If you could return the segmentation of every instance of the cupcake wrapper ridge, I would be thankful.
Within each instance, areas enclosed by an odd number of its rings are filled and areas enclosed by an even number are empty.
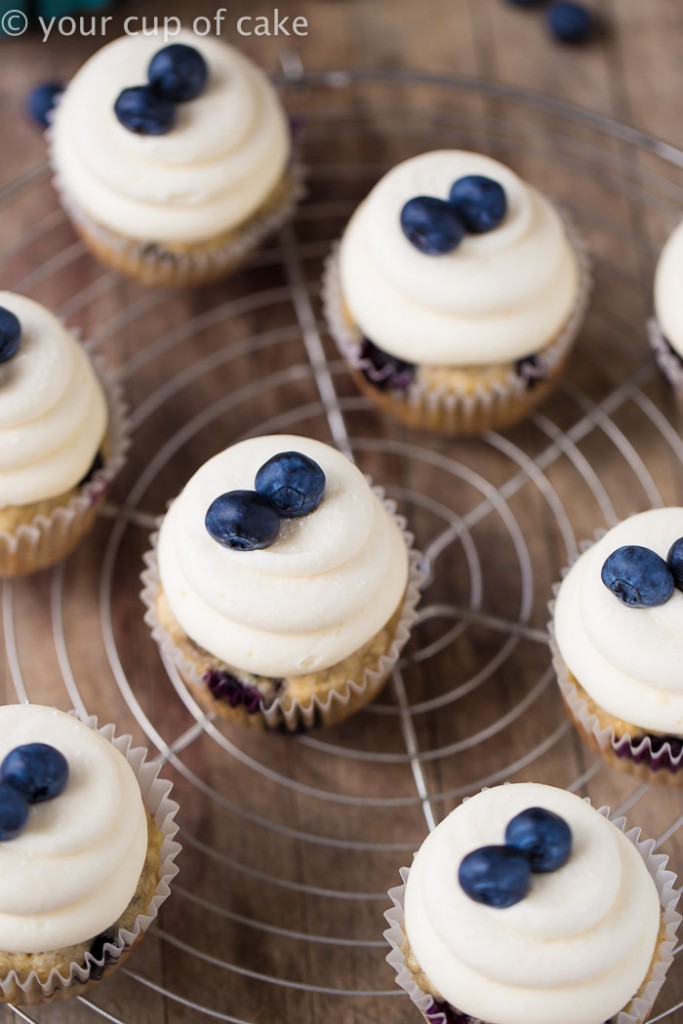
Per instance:
[[[650,346],[660,369],[667,379],[678,398],[683,398],[683,361],[674,351],[662,332],[656,318],[652,317],[648,321],[647,327]]]

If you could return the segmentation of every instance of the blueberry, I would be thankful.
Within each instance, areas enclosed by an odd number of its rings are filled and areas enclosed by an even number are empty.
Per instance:
[[[457,212],[469,232],[482,233],[494,229],[502,222],[507,210],[507,199],[504,189],[497,181],[481,175],[468,175],[457,180],[450,189],[449,203]]]
[[[270,502],[282,517],[297,517],[307,515],[318,507],[324,495],[326,479],[323,470],[314,460],[303,454],[295,451],[287,451],[273,456],[258,471],[255,482],[256,491]]]
[[[201,54],[193,47],[183,44],[172,44],[157,52],[149,64],[147,75],[150,84],[158,96],[175,103],[193,100],[204,91],[208,77],[207,65]]]
[[[151,87],[146,85],[127,88],[120,93],[115,103],[114,109],[116,117],[124,127],[135,134],[155,136],[167,134],[174,125],[176,113],[174,104],[156,94]]]
[[[617,549],[606,559],[601,571],[601,580],[624,603],[633,607],[654,607],[665,603],[672,595],[674,587],[674,578],[671,570],[664,559],[648,548],[635,545],[628,545]]]
[[[673,577],[674,585],[678,590],[683,590],[683,536],[674,542],[669,550],[667,557],[667,562]]]
[[[505,832],[505,842],[520,851],[529,859],[531,870],[535,872],[544,872],[555,871],[566,863],[571,853],[572,841],[571,829],[564,819],[554,813],[539,807],[532,807],[515,816],[509,823]]]
[[[20,346],[21,340],[21,325],[16,315],[4,307],[0,307],[0,363],[6,362],[15,356]]]
[[[546,2],[546,0],[507,0],[507,2],[513,5],[521,7],[533,7],[540,6],[541,4]]]
[[[22,832],[28,819],[29,811],[29,804],[23,795],[9,784],[4,782],[0,782],[0,841],[5,841],[13,839]]]
[[[225,547],[243,551],[265,548],[272,544],[278,533],[281,518],[268,500],[254,491],[236,490],[221,495],[212,502],[206,514],[205,521],[206,528],[212,538]]]
[[[31,743],[14,748],[5,758],[0,766],[0,779],[22,794],[29,804],[39,803],[53,798],[59,795],[65,787],[68,779],[69,771],[67,760],[62,753],[52,746],[42,743]]]
[[[400,220],[403,233],[414,246],[422,252],[429,255],[439,255],[451,252],[459,245],[465,234],[465,227],[454,208],[445,201],[435,197],[425,196],[418,196],[407,201],[401,211]]]
[[[31,118],[42,128],[47,128],[51,122],[50,114],[54,108],[57,99],[65,89],[64,83],[47,82],[39,85],[32,89],[27,98],[27,110]]]
[[[464,858],[458,870],[458,878],[461,888],[471,899],[491,907],[504,908],[514,905],[523,899],[527,893],[530,885],[531,870],[528,858],[518,850],[509,846],[487,846],[473,851]]]
[[[569,43],[581,43],[587,40],[593,32],[595,25],[594,15],[582,4],[565,0],[556,0],[549,8],[547,14],[548,25],[555,38],[562,42]]]

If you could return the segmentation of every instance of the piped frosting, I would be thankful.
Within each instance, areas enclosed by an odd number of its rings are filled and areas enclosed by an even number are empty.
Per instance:
[[[382,178],[354,213],[342,239],[340,254],[341,288],[351,316],[363,334],[383,350],[403,360],[421,365],[456,367],[511,362],[547,347],[569,318],[578,294],[579,278],[578,263],[561,220],[551,203],[504,165],[488,157],[469,152],[444,150],[422,154],[398,165]],[[418,194],[446,198],[454,181],[469,174],[484,175],[502,184],[507,197],[507,213],[500,226],[483,235],[468,234],[454,251],[436,257],[423,254],[408,241],[401,228],[400,213],[406,201]]]
[[[52,313],[34,301],[9,292],[0,292],[0,305],[12,311],[20,320],[22,331],[21,347],[12,359],[0,365],[0,508],[26,505],[66,494],[85,477],[104,438],[108,417],[106,397],[86,351]]]
[[[221,235],[244,223],[265,201],[283,176],[290,152],[289,126],[277,95],[264,73],[238,50],[216,38],[196,36],[184,30],[173,41],[190,45],[202,54],[209,68],[208,85],[200,97],[177,107],[174,128],[163,136],[135,135],[120,124],[114,113],[114,103],[122,90],[146,81],[149,61],[165,45],[161,36],[124,36],[109,43],[92,56],[70,82],[55,112],[52,133],[52,162],[65,192],[95,221],[124,236],[142,241],[191,244]]]
[[[674,507],[647,511],[629,518],[612,529],[580,556],[563,579],[556,599],[554,625],[556,639],[562,658],[582,687],[599,706],[618,719],[657,733],[683,736],[683,679],[680,672],[683,659],[683,593],[677,588],[665,603],[652,607],[632,608],[616,599],[601,580],[601,568],[607,557],[618,547],[634,544],[649,548],[665,559],[673,542],[683,535],[683,508]]]
[[[681,280],[683,276],[683,222],[673,232],[667,241],[661,253],[657,266],[654,289],[655,308],[656,316],[663,334],[676,353],[683,358],[683,303],[681,299]]]
[[[408,571],[408,552],[399,527],[357,467],[336,450],[320,442],[299,436],[274,435],[246,440],[216,455],[201,467],[172,504],[162,524],[157,544],[160,581],[173,614],[190,639],[231,667],[269,677],[295,676],[320,671],[341,661],[369,641],[390,620],[406,590]],[[282,520],[277,540],[267,548],[245,552],[218,546],[203,525],[206,511],[217,493],[253,487],[256,472],[271,456],[287,450],[296,450],[315,460],[326,474],[325,496],[316,511],[300,518]]]

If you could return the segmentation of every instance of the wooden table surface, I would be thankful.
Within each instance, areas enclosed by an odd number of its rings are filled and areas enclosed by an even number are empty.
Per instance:
[[[681,790],[645,785],[602,766],[567,726],[553,682],[545,639],[547,599],[563,565],[595,529],[656,503],[683,504],[683,454],[677,410],[649,355],[645,336],[655,255],[683,211],[680,103],[683,56],[683,6],[679,0],[593,0],[606,22],[601,38],[585,48],[563,48],[548,41],[540,15],[493,0],[281,0],[280,12],[308,19],[309,35],[298,40],[239,38],[244,51],[275,73],[284,50],[297,55],[307,73],[338,69],[392,69],[377,81],[344,77],[285,88],[286,105],[306,120],[302,145],[311,173],[309,197],[295,225],[273,240],[251,268],[224,284],[189,294],[147,292],[96,267],[63,219],[44,169],[44,142],[21,114],[26,90],[38,80],[68,77],[103,39],[26,37],[0,41],[0,182],[2,287],[22,289],[52,307],[93,341],[121,374],[134,416],[134,443],[127,467],[94,534],[62,568],[3,588],[0,657],[4,699],[81,706],[119,725],[164,758],[181,804],[182,871],[157,926],[125,967],[82,1002],[28,1011],[21,1021],[241,1022],[416,1022],[414,1007],[395,990],[381,935],[387,891],[431,825],[483,783],[528,779],[566,786],[629,814],[683,870]],[[249,432],[289,430],[328,439],[341,421],[360,465],[383,483],[408,517],[431,569],[422,618],[404,664],[376,706],[333,730],[295,738],[251,734],[208,721],[166,672],[142,620],[138,577],[155,518],[194,469],[211,454]],[[318,283],[322,260],[356,202],[392,161],[437,145],[477,147],[501,157],[572,211],[595,256],[594,303],[565,384],[531,421],[506,434],[463,443],[430,437],[388,424],[357,397],[321,324]],[[653,1019],[683,1023],[683,964],[675,963]],[[197,17],[214,13],[208,4],[153,3],[123,6],[117,14]],[[226,37],[235,42],[237,17],[273,13],[268,3],[228,2]],[[432,73],[412,80],[395,73],[402,68]],[[319,388],[332,384],[332,399],[322,403]],[[0,1021],[15,1021],[15,1010],[2,1009]],[[604,117],[574,113],[572,103]]]

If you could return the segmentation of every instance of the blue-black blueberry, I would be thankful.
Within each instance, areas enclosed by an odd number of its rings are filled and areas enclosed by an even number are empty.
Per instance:
[[[531,876],[531,868],[528,858],[518,850],[510,846],[492,846],[476,849],[466,856],[461,863],[458,872],[459,883],[465,894],[475,901],[496,908],[507,908],[521,901],[528,892]]]
[[[555,0],[547,10],[547,22],[550,30],[554,37],[561,42],[575,44],[587,41],[593,33],[595,28],[595,18],[591,11],[582,4],[565,0]]]
[[[29,811],[29,804],[23,795],[7,783],[0,782],[0,841],[7,841],[13,839],[22,832],[28,819]]]
[[[160,96],[147,84],[124,89],[115,100],[114,111],[119,122],[128,130],[136,134],[154,136],[167,134],[173,127],[176,117],[176,111],[174,103]]]
[[[205,517],[206,528],[212,538],[222,545],[236,550],[245,551],[265,548],[271,545],[279,532],[280,518],[277,512],[268,500],[255,491],[243,490],[236,490],[220,495],[211,503]]]
[[[7,754],[0,766],[0,779],[22,794],[30,805],[52,799],[62,793],[67,783],[69,774],[68,762],[61,752],[49,744],[37,742],[16,747]]]
[[[21,342],[21,326],[20,322],[15,314],[4,307],[0,307],[0,363],[5,362],[14,357],[19,349]]]
[[[191,101],[199,96],[205,89],[208,78],[208,68],[202,55],[195,48],[185,44],[175,43],[164,48],[156,53],[149,64],[147,74],[149,83],[158,96],[175,103]]]
[[[509,823],[505,832],[505,841],[528,857],[533,872],[547,872],[554,871],[564,866],[569,858],[572,846],[572,835],[570,827],[564,819],[555,813],[539,807],[532,807],[516,815]]]
[[[504,218],[507,210],[507,199],[505,191],[499,182],[482,175],[468,175],[460,178],[452,185],[449,196],[449,203],[457,212],[468,231],[474,233],[484,233],[498,227]]]
[[[648,548],[636,545],[627,545],[619,548],[608,556],[602,567],[601,579],[617,598],[627,605],[633,607],[654,607],[665,603],[672,596],[674,588],[674,578],[671,570],[666,561],[655,552]]]
[[[318,507],[324,495],[326,480],[324,471],[314,460],[302,453],[294,451],[286,451],[271,457],[258,471],[255,482],[256,491],[270,502],[282,517],[297,517],[307,515]]]
[[[417,196],[407,201],[402,208],[400,216],[401,227],[406,238],[419,250],[428,255],[442,255],[451,252],[460,244],[466,232],[463,222],[454,207],[444,200],[430,196]]]
[[[680,590],[683,590],[683,537],[676,539],[670,548],[667,557],[667,563],[671,571],[673,578],[675,587]]]
[[[48,127],[51,121],[50,115],[55,106],[57,100],[64,90],[65,86],[60,82],[46,82],[38,85],[29,92],[27,99],[27,111],[35,123],[44,129]]]

